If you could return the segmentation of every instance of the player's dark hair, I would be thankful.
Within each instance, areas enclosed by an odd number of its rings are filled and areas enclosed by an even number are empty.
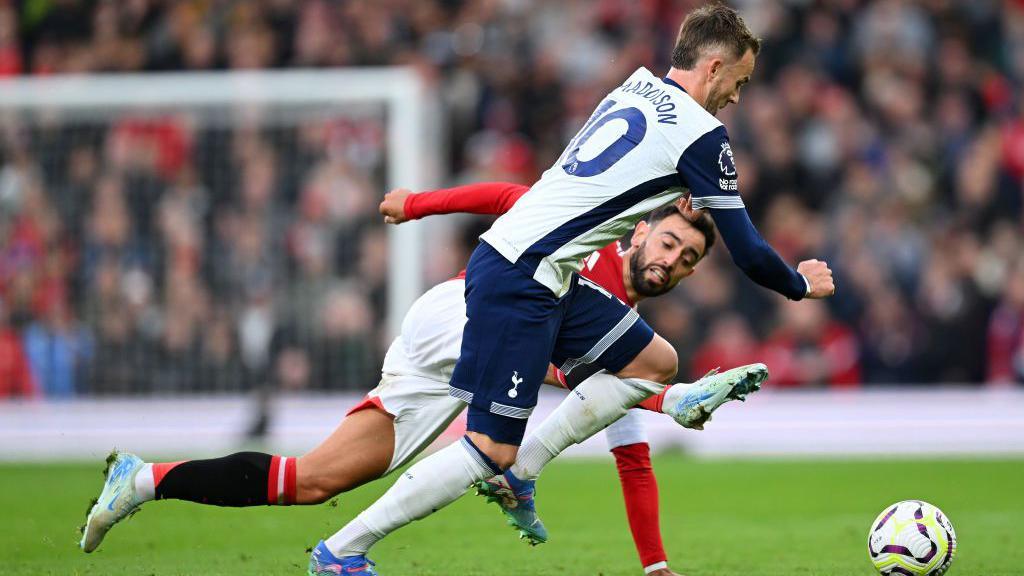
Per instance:
[[[705,247],[701,258],[705,257],[709,253],[715,242],[716,236],[716,229],[712,217],[706,212],[701,212],[699,217],[694,221],[687,219],[676,205],[673,203],[657,209],[649,215],[646,221],[649,226],[653,227],[666,218],[673,215],[677,215],[696,229],[701,232],[705,239]]]
[[[714,3],[696,9],[688,14],[681,26],[672,55],[672,67],[683,70],[692,70],[699,59],[710,50],[724,48],[736,59],[741,58],[750,49],[756,57],[760,49],[761,40],[753,35],[735,9],[721,4]]]

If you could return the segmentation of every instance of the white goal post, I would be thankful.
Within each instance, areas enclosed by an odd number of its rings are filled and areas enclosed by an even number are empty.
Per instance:
[[[290,107],[383,105],[386,117],[386,188],[403,187],[418,190],[436,187],[440,180],[440,155],[443,151],[440,126],[440,108],[435,89],[410,67],[379,67],[371,68],[242,72],[195,72],[177,73],[84,75],[18,78],[0,81],[0,114],[37,111],[59,110],[62,115],[88,115],[109,111],[136,111],[201,108],[208,106],[240,108],[270,105]],[[421,223],[413,222],[400,226],[388,226],[389,252],[387,325],[390,336],[398,333],[404,313],[423,290],[423,231]]]

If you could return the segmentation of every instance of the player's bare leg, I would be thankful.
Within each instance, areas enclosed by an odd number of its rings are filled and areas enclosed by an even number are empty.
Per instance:
[[[615,375],[600,373],[593,375],[577,387],[523,444],[519,457],[510,470],[516,477],[525,480],[534,480],[546,463],[571,444],[583,441],[623,416],[627,410],[643,400],[662,391],[677,373],[678,358],[673,346],[656,334],[651,342],[625,368]]]
[[[501,468],[506,469],[512,465],[516,460],[519,446],[497,442],[485,434],[471,431],[467,431],[466,434],[481,452],[488,456],[491,460]]]
[[[95,551],[110,528],[133,513],[142,504],[150,500],[170,498],[222,506],[249,506],[275,504],[316,504],[384,475],[389,467],[394,449],[395,433],[391,416],[378,409],[368,408],[348,416],[326,440],[308,454],[299,459],[252,452],[242,452],[214,459],[169,463],[147,463],[130,453],[114,453],[108,460],[107,476],[102,493],[90,511],[82,528],[81,548],[87,552]]]
[[[632,407],[665,389],[675,374],[676,353],[666,341],[657,335],[634,361],[614,376],[604,373],[595,374],[579,385],[525,441],[511,470],[516,477],[526,480],[535,480],[545,464],[570,445],[581,442],[620,418]],[[734,368],[723,373],[711,372],[693,385],[681,384],[673,386],[663,399],[665,406],[663,411],[685,427],[701,429],[715,409],[730,400],[742,400],[750,393],[757,390],[768,375],[767,368],[761,363]]]
[[[667,342],[656,335],[648,347],[624,369],[614,376],[604,373],[595,374],[580,384],[524,442],[515,464],[502,475],[477,484],[478,492],[499,504],[511,523],[530,544],[538,544],[547,541],[547,532],[537,514],[534,498],[536,480],[544,466],[569,446],[583,441],[620,418],[632,407],[666,387],[656,380],[671,380],[675,374],[676,353]],[[668,407],[665,411],[684,426],[700,429],[715,409],[731,399],[742,399],[749,393],[758,389],[767,376],[767,370],[763,363],[736,368],[720,374],[712,373],[692,385],[677,385],[671,388],[674,394],[666,395]]]
[[[678,356],[672,345],[659,335],[655,334],[652,340],[635,359],[614,376],[622,380],[639,379],[659,383],[663,386],[671,382],[676,376],[678,369]]]
[[[546,541],[547,533],[537,514],[534,500],[536,479],[545,465],[572,444],[584,441],[601,428],[619,419],[635,398],[636,390],[622,379],[616,387],[614,377],[599,372],[580,384],[544,422],[526,438],[516,463],[502,475],[477,484],[479,493],[498,503],[520,535],[534,545]],[[718,373],[712,373],[693,384],[676,384],[663,399],[667,407],[662,411],[686,427],[701,429],[715,409],[730,400],[741,400],[750,393],[757,390],[767,377],[767,368],[762,364],[753,364]]]
[[[354,413],[345,418],[330,436],[314,449],[298,459],[296,469],[296,504],[316,504],[326,501],[336,495],[355,488],[385,475],[393,458],[395,439],[395,433],[392,416],[377,408],[367,408]]]
[[[536,431],[526,438],[515,462],[503,475],[477,483],[478,493],[499,504],[512,526],[519,530],[520,537],[532,545],[547,542],[548,532],[537,515],[534,503],[535,481],[543,467],[563,450],[574,443],[583,441],[625,415],[627,410],[645,398],[661,392],[677,373],[677,355],[673,347],[656,333],[650,343],[615,376],[604,372],[593,375],[578,386],[540,426]]]
[[[253,452],[236,453],[222,458],[174,463],[146,463],[129,453],[114,454],[108,467],[107,480],[97,505],[92,507],[83,528],[82,549],[89,552],[95,549],[112,526],[129,515],[142,504],[153,499],[172,498],[223,506],[248,506],[274,504],[316,504],[385,475],[393,459],[395,434],[392,416],[381,410],[372,407],[350,414],[325,441],[301,458],[289,458]],[[278,497],[272,500],[268,495],[268,489]]]

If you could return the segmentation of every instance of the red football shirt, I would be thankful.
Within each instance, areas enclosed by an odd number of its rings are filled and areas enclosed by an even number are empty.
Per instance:
[[[449,189],[412,194],[407,197],[404,206],[406,218],[415,219],[430,215],[454,213],[468,213],[492,215],[500,215],[510,210],[517,200],[530,189],[526,186],[508,183],[483,183],[461,186]],[[623,278],[623,263],[622,250],[616,241],[584,258],[584,265],[580,273],[585,278],[601,286],[631,307],[635,305],[628,296]],[[462,270],[455,278],[465,278],[465,270]]]

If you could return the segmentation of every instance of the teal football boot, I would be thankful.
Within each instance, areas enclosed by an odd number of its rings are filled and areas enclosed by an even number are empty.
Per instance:
[[[535,499],[535,481],[519,480],[509,470],[502,475],[477,483],[477,494],[486,497],[487,501],[498,504],[507,518],[508,524],[519,530],[520,538],[526,540],[532,546],[544,543],[548,540],[548,532],[536,512]]]

